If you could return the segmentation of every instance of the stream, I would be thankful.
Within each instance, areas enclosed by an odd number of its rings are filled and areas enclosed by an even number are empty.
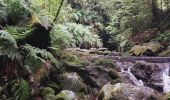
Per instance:
[[[121,75],[128,84],[129,82],[137,86],[147,86],[155,89],[159,91],[160,92],[165,93],[169,93],[170,91],[170,57],[117,57],[119,56],[115,57],[112,56],[111,58],[113,58],[117,63],[118,67],[120,70]],[[136,63],[138,63],[143,66],[140,67],[138,64],[138,67],[134,67]]]

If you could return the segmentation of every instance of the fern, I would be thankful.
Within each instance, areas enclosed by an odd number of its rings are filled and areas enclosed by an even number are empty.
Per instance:
[[[10,33],[7,32],[3,30],[0,30],[0,44],[1,42],[0,47],[0,54],[2,54],[8,56],[8,57],[13,59],[21,57],[20,53],[19,53],[17,44],[15,40]]]
[[[70,23],[66,23],[64,24],[56,25],[52,32],[51,31],[52,43],[54,45],[61,45],[61,44],[67,47],[71,47],[80,46],[82,43],[87,42],[91,44],[91,45],[95,44],[99,47],[103,46],[102,45],[101,41],[98,36],[90,31],[90,27],[83,26],[82,24]]]
[[[9,26],[5,27],[5,30],[11,34],[14,38],[16,41],[17,41],[24,38],[28,36],[29,34],[33,29],[32,29],[25,27],[12,26]]]
[[[19,20],[23,20],[28,19],[29,14],[30,16],[31,10],[24,4],[23,0],[6,0],[5,2],[8,4],[6,9],[8,9],[6,11],[9,17],[10,15],[12,23],[15,23]]]
[[[45,50],[42,50],[38,48],[33,47],[29,45],[25,45],[21,47],[23,48],[22,49],[25,53],[26,51],[25,65],[27,65],[31,68],[32,72],[36,72],[35,71],[43,66],[49,67],[44,64],[50,65],[52,66],[52,65],[56,67],[57,69],[59,66],[59,62],[55,59],[51,53]]]
[[[18,88],[15,93],[14,96],[15,96],[15,100],[29,100],[30,92],[30,90],[29,85],[27,81],[23,79],[22,78]]]
[[[7,16],[6,10],[5,6],[4,1],[0,0],[0,16],[1,14],[0,19],[0,23],[6,20]]]

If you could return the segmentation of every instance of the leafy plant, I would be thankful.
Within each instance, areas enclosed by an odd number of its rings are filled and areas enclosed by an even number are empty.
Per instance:
[[[51,34],[52,40],[52,44],[54,45],[58,45],[62,46],[71,47],[80,46],[83,42],[87,42],[91,44],[91,45],[95,44],[100,47],[101,45],[102,47],[102,44],[98,36],[91,32],[89,27],[86,27],[80,24],[70,23],[65,23],[65,24],[54,26],[56,27],[52,30]]]
[[[14,96],[15,96],[15,100],[29,100],[30,94],[30,87],[27,81],[23,79],[20,80],[22,81],[20,81],[18,89],[16,90]]]
[[[27,27],[11,26],[7,26],[6,25],[5,30],[11,34],[14,38],[16,41],[17,41],[24,38],[28,36],[29,34],[33,29],[31,29]]]
[[[15,40],[10,33],[7,32],[3,30],[0,30],[0,44],[1,42],[0,47],[0,54],[2,54],[12,58],[16,57],[14,56],[18,54],[17,50],[18,48],[17,44]]]
[[[17,24],[18,20],[24,20],[28,19],[31,14],[31,10],[26,6],[23,0],[6,0],[5,2],[7,5],[6,11],[9,18],[10,16],[10,19],[11,23],[15,24],[16,22]]]
[[[29,45],[24,45],[23,47],[22,45],[22,50],[26,53],[25,64],[26,65],[30,67],[32,72],[35,73],[35,71],[36,71],[41,68],[43,67],[48,69],[49,68],[53,66],[56,66],[54,67],[59,68],[59,62],[55,59],[51,53],[45,50],[42,50],[38,48],[33,47]]]

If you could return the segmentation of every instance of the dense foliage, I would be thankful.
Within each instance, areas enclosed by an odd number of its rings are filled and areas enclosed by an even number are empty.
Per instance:
[[[156,56],[164,49],[169,48],[170,44],[170,1],[168,0],[0,0],[0,70],[0,81],[4,79],[5,81],[0,82],[0,97],[4,100],[29,100],[35,98],[35,100],[39,100],[38,97],[42,97],[45,100],[52,100],[58,97],[53,94],[61,92],[61,90],[66,88],[80,92],[79,95],[89,94],[96,91],[100,86],[101,79],[96,79],[101,77],[96,74],[103,74],[108,77],[115,76],[114,79],[120,78],[115,69],[109,67],[114,67],[112,60],[104,59],[97,61],[90,60],[93,59],[81,53],[74,53],[66,51],[72,48],[80,48],[79,52],[99,54],[107,55],[111,52],[106,50],[106,49],[123,53],[126,52],[136,56],[149,55]],[[90,51],[91,48],[99,49],[99,51]],[[84,50],[81,51],[81,49],[89,49],[89,51]],[[70,71],[75,73],[64,73]],[[88,68],[83,69],[84,65]],[[80,59],[77,57],[79,56],[83,57]],[[66,85],[71,84],[71,87],[67,86]],[[77,77],[79,73],[81,77]],[[92,66],[90,69],[88,65]],[[166,53],[169,53],[168,49]],[[70,82],[67,84],[64,82]],[[87,59],[91,61],[86,61]],[[94,73],[89,71],[94,71]],[[84,75],[87,77],[82,77]],[[92,87],[93,89],[88,89]]]

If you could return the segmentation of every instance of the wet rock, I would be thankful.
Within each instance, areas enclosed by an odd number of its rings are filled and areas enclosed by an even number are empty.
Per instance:
[[[165,63],[160,64],[156,63],[155,64],[151,63],[141,62],[142,63],[138,63],[134,65],[131,69],[131,73],[139,80],[142,80],[145,86],[147,86],[155,89],[160,92],[163,92],[163,79],[162,77],[163,71],[168,65]]]
[[[144,87],[140,86],[140,87],[129,84],[122,83],[118,83],[114,85],[110,84],[108,84],[103,87],[100,92],[99,99],[100,100],[164,100],[164,99],[157,91],[152,89],[148,87]]]
[[[139,63],[135,64],[131,70],[131,71],[137,79],[140,79],[146,82],[149,82],[151,78],[152,72],[153,74],[153,69],[151,65]]]
[[[87,87],[84,83],[84,82],[81,78],[77,73],[65,73],[58,78],[59,84],[62,88],[62,89],[66,90],[70,90],[78,92],[82,91],[87,92]]]
[[[81,76],[87,83],[88,84],[92,87],[95,88],[100,88],[109,82],[110,82],[115,79],[119,78],[119,74],[117,73],[118,72],[110,68],[109,70],[109,68],[105,68],[102,66],[87,66],[85,69],[86,73],[78,73],[82,75]]]
[[[72,91],[66,90],[61,91],[59,94],[56,95],[56,100],[78,100],[76,94]]]

